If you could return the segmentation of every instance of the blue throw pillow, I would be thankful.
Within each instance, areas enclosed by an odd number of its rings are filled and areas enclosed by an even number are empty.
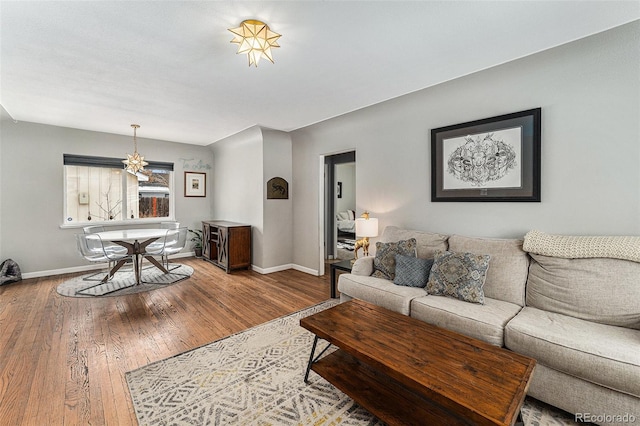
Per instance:
[[[394,284],[402,286],[416,287],[420,287],[422,288],[426,286],[434,260],[432,259],[425,259],[401,255],[397,254],[396,257],[396,263]]]

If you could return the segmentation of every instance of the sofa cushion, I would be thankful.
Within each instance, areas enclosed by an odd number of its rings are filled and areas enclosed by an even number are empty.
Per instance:
[[[369,276],[373,273],[374,269],[373,262],[374,258],[370,256],[364,256],[366,257],[361,257],[355,260],[355,261],[352,265],[351,273],[358,275]]]
[[[418,297],[411,302],[411,316],[422,321],[442,327],[489,343],[498,346],[504,346],[504,326],[522,309],[519,305],[485,297],[485,305],[465,303],[448,297],[434,296]]]
[[[393,281],[396,285],[415,287],[425,287],[427,283],[434,260],[432,259],[424,259],[401,255],[396,255],[396,266],[395,277]]]
[[[518,239],[502,239],[476,238],[454,235],[449,238],[449,250],[459,252],[470,252],[478,254],[487,254],[491,256],[491,263],[483,289],[486,297],[502,300],[524,306],[525,302],[525,292],[529,263],[529,256],[522,249],[523,241]]]
[[[529,306],[603,324],[640,329],[640,286],[637,281],[640,276],[640,263],[625,260],[605,258],[579,259],[570,259],[531,254],[532,260],[526,290],[526,301]]]
[[[372,276],[390,280],[394,280],[395,274],[396,254],[416,257],[416,241],[413,237],[409,239],[386,243],[378,242],[376,244],[376,252],[374,260],[374,271]]]
[[[548,367],[608,388],[640,397],[640,331],[595,323],[526,306],[516,317],[507,324],[505,331],[505,344],[509,349],[534,358]]]
[[[448,236],[446,235],[415,230],[401,229],[395,226],[386,226],[379,240],[381,242],[392,242],[414,238],[416,239],[417,257],[422,258],[433,258],[434,256],[435,250],[447,250],[448,246],[447,242]]]
[[[405,315],[409,315],[410,311],[410,303],[413,298],[424,296],[428,293],[422,288],[401,286],[396,285],[391,281],[370,276],[362,276],[344,273],[339,276],[338,283],[338,287],[339,291],[353,298],[360,299]]]
[[[427,285],[427,293],[435,295],[442,295],[456,298],[467,302],[484,304],[484,297],[483,286],[485,282],[487,269],[489,268],[489,264],[490,256],[471,253],[444,252],[436,251],[434,262]]]

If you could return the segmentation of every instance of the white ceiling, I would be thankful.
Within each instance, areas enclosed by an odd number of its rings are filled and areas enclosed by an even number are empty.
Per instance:
[[[0,1],[0,6],[0,103],[16,120],[113,133],[131,135],[130,123],[141,124],[137,136],[202,145],[210,144],[254,125],[289,131],[593,34],[640,18],[640,1],[357,1],[293,1],[271,2],[209,1]],[[260,19],[281,35],[280,48],[274,50],[275,65],[263,59],[258,68],[248,67],[247,55],[236,55],[237,45],[229,43],[233,36],[228,30],[249,18]]]

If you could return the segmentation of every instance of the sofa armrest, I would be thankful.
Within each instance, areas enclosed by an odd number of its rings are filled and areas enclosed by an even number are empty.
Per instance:
[[[374,258],[370,256],[366,256],[368,257],[363,257],[356,260],[354,264],[352,265],[352,269],[351,273],[355,275],[366,276],[370,276],[373,272],[374,268],[373,263]]]

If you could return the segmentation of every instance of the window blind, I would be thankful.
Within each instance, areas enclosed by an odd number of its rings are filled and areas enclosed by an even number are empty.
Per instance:
[[[96,167],[115,168],[125,168],[121,158],[115,158],[92,156],[88,156],[72,154],[63,154],[63,163],[64,165]],[[149,164],[144,168],[155,170],[161,170],[174,171],[174,163],[170,162],[149,161],[145,159]]]

